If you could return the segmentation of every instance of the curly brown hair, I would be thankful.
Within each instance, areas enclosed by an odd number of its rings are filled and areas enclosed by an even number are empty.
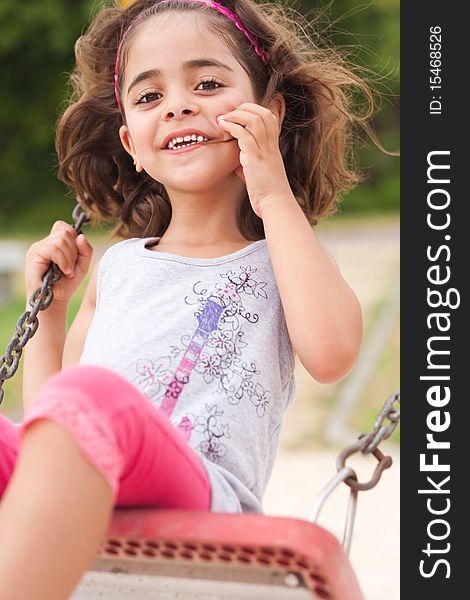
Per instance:
[[[310,22],[291,7],[270,3],[256,3],[252,0],[221,0],[223,4],[238,16],[269,56],[269,70],[244,35],[223,15],[198,3],[171,1],[137,0],[127,8],[105,5],[75,44],[76,66],[70,78],[73,90],[69,105],[58,122],[56,141],[60,179],[71,188],[94,222],[110,222],[116,224],[112,234],[124,237],[162,236],[171,220],[171,203],[164,187],[144,172],[137,174],[127,153],[122,146],[118,132],[123,121],[114,92],[114,70],[117,50],[124,32],[139,14],[145,12],[123,41],[120,80],[126,60],[126,53],[135,31],[146,18],[167,11],[196,11],[203,14],[210,30],[220,36],[249,75],[259,104],[266,107],[278,93],[284,97],[286,109],[280,133],[279,144],[290,186],[306,217],[312,225],[336,210],[341,195],[362,179],[352,159],[357,125],[370,133],[368,124],[374,108],[374,98],[366,80],[354,72],[335,48],[317,48]],[[249,241],[265,238],[263,222],[253,211],[246,193],[238,217],[239,232]]]

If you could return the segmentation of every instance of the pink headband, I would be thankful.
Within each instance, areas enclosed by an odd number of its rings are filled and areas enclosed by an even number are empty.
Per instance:
[[[256,53],[262,60],[267,65],[269,61],[269,56],[259,45],[256,39],[245,27],[238,16],[229,9],[217,2],[210,0],[179,0],[182,1],[195,2],[206,5],[224,15],[233,22],[238,29],[244,34],[254,49]],[[115,95],[119,110],[122,114],[122,109],[119,90],[119,67],[121,51],[123,43],[129,32],[138,22],[142,17],[144,13],[141,13],[133,20],[122,36],[117,51],[114,73],[114,83]],[[172,0],[160,0],[160,3],[166,3]]]

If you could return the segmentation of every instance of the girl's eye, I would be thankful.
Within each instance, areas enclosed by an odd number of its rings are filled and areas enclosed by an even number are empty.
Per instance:
[[[135,102],[136,105],[143,104],[148,104],[155,101],[159,100],[161,95],[159,92],[153,91],[145,92],[138,96]],[[220,88],[224,86],[215,79],[211,79],[202,81],[198,84],[196,89],[200,89],[200,91],[205,91],[212,90]],[[202,89],[199,88],[203,85]]]
[[[146,104],[158,99],[157,96],[161,95],[157,92],[145,92],[138,97],[135,103],[138,104]]]
[[[199,83],[197,87],[204,86],[202,91],[206,90],[217,89],[225,86],[219,83],[216,79],[212,78],[213,79],[205,80]]]

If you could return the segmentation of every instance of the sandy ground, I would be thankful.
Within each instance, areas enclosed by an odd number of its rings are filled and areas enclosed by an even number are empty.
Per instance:
[[[264,506],[267,514],[307,518],[317,495],[336,473],[336,457],[343,446],[333,446],[322,438],[322,427],[327,417],[327,407],[322,400],[333,390],[315,383],[299,362],[296,367],[297,383],[296,401],[286,414],[279,452],[265,497]],[[399,595],[399,451],[395,444],[384,442],[380,447],[383,452],[392,456],[394,464],[385,472],[377,486],[372,490],[359,493],[357,512],[350,558],[366,600],[397,600]],[[398,223],[383,223],[372,227],[365,225],[355,228],[325,230],[319,234],[323,242],[333,253],[344,276],[361,300],[366,328],[376,305],[398,282],[399,238]],[[342,483],[327,500],[321,512],[318,523],[335,534],[342,541],[349,489]],[[368,481],[376,464],[375,458],[354,455],[346,463],[357,471],[359,481]]]

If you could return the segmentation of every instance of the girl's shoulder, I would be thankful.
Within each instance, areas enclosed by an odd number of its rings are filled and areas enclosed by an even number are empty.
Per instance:
[[[136,248],[145,243],[146,240],[151,238],[141,238],[135,237],[121,240],[113,243],[105,249],[103,255],[103,259],[107,259],[112,257],[134,251]]]
[[[101,255],[99,270],[101,275],[108,272],[116,269],[120,270],[125,266],[127,262],[131,262],[141,244],[145,243],[144,238],[128,238],[113,243],[106,248]]]

